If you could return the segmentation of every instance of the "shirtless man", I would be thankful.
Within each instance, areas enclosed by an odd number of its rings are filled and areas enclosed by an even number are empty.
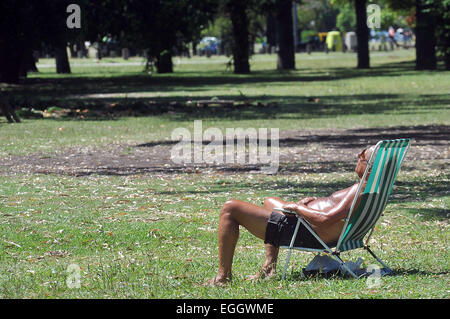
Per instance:
[[[283,213],[273,209],[277,207],[296,212],[310,223],[312,227],[323,241],[330,245],[337,242],[344,225],[344,218],[346,218],[357,190],[359,182],[349,187],[334,193],[330,196],[322,198],[308,197],[302,199],[296,203],[284,201],[276,197],[270,197],[265,200],[262,207],[249,203],[233,199],[226,201],[220,212],[218,232],[219,250],[219,269],[217,275],[205,283],[205,285],[222,285],[230,281],[232,277],[231,269],[235,248],[239,235],[239,225],[243,226],[255,236],[265,241],[266,259],[260,271],[248,279],[266,278],[274,275],[279,250],[279,246],[289,245],[295,226],[297,218],[292,214]],[[316,239],[301,225],[297,235],[296,246],[322,248]],[[360,179],[362,178],[368,161],[375,147],[373,146],[358,153],[358,160],[355,170]],[[356,205],[360,204],[358,198]]]

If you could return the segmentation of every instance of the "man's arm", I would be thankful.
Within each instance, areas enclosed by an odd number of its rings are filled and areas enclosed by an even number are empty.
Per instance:
[[[317,199],[317,197],[306,197],[302,199],[297,203],[301,204],[308,205],[308,203]]]
[[[341,219],[346,217],[350,209],[353,200],[356,193],[358,184],[356,184],[351,187],[345,196],[335,205],[330,209],[326,211],[311,208],[301,203],[290,203],[283,206],[283,209],[295,211],[313,225],[316,226],[324,226],[328,224],[332,224]]]

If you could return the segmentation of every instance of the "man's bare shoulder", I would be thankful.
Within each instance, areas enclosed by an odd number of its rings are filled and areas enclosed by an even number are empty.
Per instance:
[[[350,195],[354,196],[356,193],[359,183],[357,183],[355,184],[350,186],[344,189],[334,192],[330,197],[337,199],[341,199]]]
[[[355,193],[356,193],[359,186],[359,183],[356,183],[354,184],[348,188],[350,194],[352,192]]]

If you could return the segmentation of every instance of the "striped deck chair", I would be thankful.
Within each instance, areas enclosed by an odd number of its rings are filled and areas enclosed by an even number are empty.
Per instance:
[[[386,204],[402,162],[410,146],[410,139],[397,139],[393,140],[384,140],[378,142],[368,162],[368,164],[361,181],[365,180],[368,174],[370,174],[365,188],[362,190],[362,182],[360,183],[350,209],[340,236],[336,245],[331,245],[332,248],[325,244],[311,227],[309,223],[297,214],[298,220],[289,246],[280,246],[289,249],[283,272],[282,279],[285,279],[286,273],[291,255],[292,250],[297,250],[321,253],[329,253],[340,265],[343,272],[347,272],[355,278],[358,278],[354,272],[347,267],[340,257],[341,252],[359,248],[363,248],[369,252],[385,269],[388,274],[392,272],[381,259],[376,256],[369,247],[368,243],[377,222],[382,214]],[[301,222],[315,237],[324,248],[293,247],[293,245]],[[357,200],[362,191],[361,202],[355,210],[354,208]]]

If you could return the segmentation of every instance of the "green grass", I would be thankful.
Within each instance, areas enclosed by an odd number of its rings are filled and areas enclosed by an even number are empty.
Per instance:
[[[258,203],[268,196],[278,196],[291,200],[313,193],[327,194],[335,184],[347,185],[354,180],[351,174],[327,174],[328,181],[324,181],[322,174],[300,174],[292,176],[273,176],[213,175],[206,179],[190,174],[167,177],[141,176],[119,177],[93,176],[80,178],[48,175],[2,177],[2,208],[0,229],[2,234],[0,296],[11,298],[80,298],[281,298],[448,298],[449,270],[448,235],[448,213],[437,214],[450,206],[449,195],[429,198],[429,194],[438,191],[440,183],[448,183],[448,175],[435,170],[431,175],[416,172],[402,173],[395,193],[400,199],[393,198],[387,208],[385,217],[379,226],[372,247],[394,269],[394,276],[383,277],[381,287],[369,288],[365,279],[359,280],[336,278],[299,279],[298,272],[314,256],[308,252],[295,254],[292,265],[296,271],[283,282],[278,276],[272,280],[248,283],[244,279],[258,270],[264,258],[264,244],[243,229],[237,248],[234,264],[234,283],[227,288],[201,287],[201,283],[214,275],[217,268],[217,236],[216,232],[219,207],[227,198],[236,198]],[[81,288],[69,289],[66,284],[68,265],[73,263],[81,266]],[[355,251],[343,255],[351,261],[363,256],[366,266],[375,262],[367,253]],[[281,251],[280,268],[287,253]]]
[[[230,197],[260,204],[268,195],[293,200],[303,196],[324,196],[355,182],[354,172],[294,173],[284,175],[230,174],[212,173],[206,177],[195,174],[110,176],[95,174],[81,177],[51,174],[10,174],[4,171],[0,176],[0,298],[449,298],[449,253],[448,210],[450,206],[448,160],[448,154],[444,152],[441,164],[428,166],[428,162],[410,158],[410,167],[401,172],[386,210],[386,216],[378,226],[372,247],[394,270],[394,276],[383,277],[380,287],[369,288],[365,280],[343,279],[338,277],[301,279],[298,273],[314,255],[307,253],[296,253],[291,263],[294,270],[284,282],[278,274],[274,279],[253,283],[243,280],[258,270],[264,260],[264,244],[242,229],[234,261],[234,282],[225,288],[204,287],[200,284],[214,276],[218,266],[216,232],[220,207]],[[225,57],[183,59],[172,75],[142,74],[140,65],[96,67],[86,60],[72,62],[86,65],[72,66],[73,75],[56,75],[53,68],[41,68],[41,73],[31,76],[25,88],[14,88],[15,96],[24,106],[59,106],[82,107],[97,103],[127,103],[150,100],[159,103],[214,98],[247,99],[251,102],[276,103],[274,107],[252,107],[224,112],[218,110],[195,110],[150,116],[89,119],[25,119],[21,124],[9,124],[0,119],[0,156],[58,152],[71,147],[117,143],[136,144],[169,140],[174,127],[193,128],[193,119],[203,119],[203,127],[278,127],[283,130],[330,128],[363,128],[408,126],[438,124],[450,125],[449,72],[421,72],[413,70],[413,51],[371,53],[373,69],[364,71],[355,70],[355,54],[297,54],[297,71],[279,73],[275,71],[276,56],[256,56],[252,60],[252,74],[243,76],[225,72]],[[70,289],[66,283],[70,263],[81,266],[81,287]],[[376,262],[362,250],[342,254],[344,258],[354,260],[363,256],[365,266]],[[287,252],[281,251],[278,269],[282,267]],[[118,63],[121,59],[108,59],[104,63]],[[318,98],[318,102],[309,102],[308,97]],[[52,63],[43,59],[42,64]]]
[[[22,154],[26,152],[49,152],[64,147],[78,145],[103,145],[116,142],[137,143],[170,139],[171,132],[177,127],[191,127],[194,119],[203,119],[204,127],[213,126],[223,129],[227,127],[279,127],[285,129],[340,128],[354,128],[433,124],[448,124],[450,117],[450,95],[448,91],[449,73],[414,71],[413,50],[372,53],[372,70],[358,70],[354,68],[355,55],[338,53],[327,55],[320,53],[311,55],[297,54],[297,70],[289,72],[274,72],[276,56],[257,55],[252,60],[252,75],[236,75],[225,71],[224,57],[182,59],[174,74],[164,75],[142,73],[142,66],[88,67],[74,66],[72,75],[56,75],[52,69],[42,68],[39,74],[32,75],[28,86],[14,89],[14,97],[20,106],[44,109],[54,105],[81,109],[93,107],[99,103],[121,103],[125,105],[136,102],[169,103],[175,101],[185,102],[193,100],[217,98],[250,102],[250,107],[223,112],[216,108],[201,110],[194,108],[181,112],[170,112],[157,116],[143,117],[93,118],[88,121],[26,120],[20,125],[3,125],[5,120],[0,119],[0,154]],[[72,62],[81,65],[94,63],[91,61],[77,60]],[[273,107],[257,107],[258,102],[267,105],[272,102]],[[102,63],[120,62],[120,59],[109,59]],[[136,58],[132,62],[142,61]],[[318,98],[312,103],[311,98]]]

